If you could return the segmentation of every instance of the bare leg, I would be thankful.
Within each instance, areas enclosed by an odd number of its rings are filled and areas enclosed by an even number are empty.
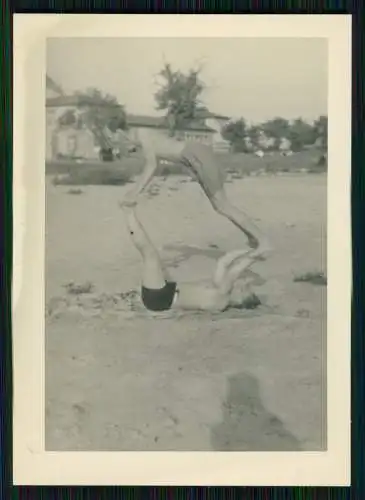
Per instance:
[[[263,249],[268,250],[268,243],[266,243],[266,239],[260,230],[248,215],[244,212],[231,204],[223,188],[215,194],[211,201],[213,208],[221,215],[227,218],[247,236],[250,247],[254,249],[262,248]]]
[[[231,267],[229,269],[227,274],[225,278],[225,286],[231,290],[236,282],[242,275],[246,270],[250,268],[253,263],[255,262],[255,258],[246,257],[239,261]]]
[[[128,229],[133,242],[135,246],[139,251],[143,261],[142,283],[144,287],[152,289],[159,289],[164,287],[166,283],[170,278],[162,263],[157,250],[151,241],[137,217],[134,209],[125,207],[126,220]]]
[[[225,217],[238,227],[247,237],[251,248],[259,250],[261,256],[268,252],[269,246],[264,236],[248,215],[231,204],[224,190],[224,177],[222,173],[222,167],[217,161],[216,157],[210,149],[201,145],[191,144],[184,149],[182,153],[182,160],[184,163],[197,179],[208,198],[215,211]]]
[[[245,270],[249,268],[255,261],[255,250],[238,250],[236,251],[230,252],[224,256],[218,261],[213,280],[215,286],[224,293],[229,294],[232,289],[235,282]]]
[[[238,250],[229,252],[222,257],[217,261],[217,265],[214,273],[213,282],[218,288],[222,285],[221,284],[225,279],[230,269],[237,260],[241,261],[244,257],[248,258],[250,254],[252,254],[254,250],[249,250]]]
[[[152,179],[156,171],[158,166],[156,156],[152,148],[149,147],[144,150],[145,160],[145,166],[143,171],[140,177],[135,185],[126,195],[123,200],[120,204],[123,207],[131,207],[136,205],[138,197],[145,189]]]

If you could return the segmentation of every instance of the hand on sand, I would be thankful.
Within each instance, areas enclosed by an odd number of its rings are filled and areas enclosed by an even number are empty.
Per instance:
[[[123,199],[119,204],[121,208],[127,207],[131,208],[136,206],[137,204],[137,196],[135,193],[131,192],[128,192]]]
[[[272,251],[272,248],[270,244],[266,242],[262,242],[252,256],[253,257],[255,261],[265,261]]]

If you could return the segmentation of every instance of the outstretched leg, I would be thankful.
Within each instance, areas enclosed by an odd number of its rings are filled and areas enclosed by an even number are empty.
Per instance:
[[[192,143],[186,146],[182,153],[182,161],[197,179],[208,198],[215,211],[228,219],[240,229],[247,236],[250,247],[257,250],[263,258],[268,253],[269,247],[266,239],[261,232],[248,215],[234,206],[230,203],[224,189],[224,177],[222,172],[222,168],[218,163],[212,150],[205,145]]]
[[[250,248],[255,249],[256,251],[256,256],[266,257],[269,252],[270,248],[267,238],[263,235],[261,231],[247,214],[230,203],[223,188],[221,191],[215,193],[215,194],[211,201],[214,208],[219,214],[227,218],[247,236]]]
[[[160,259],[158,252],[141,224],[137,218],[134,208],[124,207],[127,225],[133,243],[140,253],[143,262],[142,283],[143,286],[150,289],[162,289],[170,278]]]
[[[236,250],[228,253],[220,259],[218,260],[213,279],[214,285],[221,291],[226,294],[230,293],[235,283],[245,270],[249,268],[255,261],[255,250]]]
[[[144,168],[139,178],[136,183],[131,190],[127,192],[120,204],[123,207],[134,207],[137,203],[139,195],[144,191],[151,181],[154,176],[158,166],[156,155],[152,147],[148,144],[144,149],[144,157],[145,163]]]

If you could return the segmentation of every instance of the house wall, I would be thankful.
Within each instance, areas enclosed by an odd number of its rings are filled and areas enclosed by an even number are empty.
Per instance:
[[[190,141],[201,142],[199,143],[205,144],[211,146],[212,144],[213,133],[208,131],[184,131],[180,133],[180,134],[185,142]]]
[[[198,131],[190,130],[180,131],[176,137],[170,137],[167,129],[130,125],[127,135],[133,140],[141,143],[145,150],[153,150],[155,154],[162,156],[178,156],[186,144],[190,141],[196,141],[208,145],[213,145],[213,139],[214,133],[208,131]],[[46,159],[56,158],[57,153],[68,154],[66,151],[71,151],[70,143],[71,139],[66,140],[64,136],[75,132],[60,132],[58,129],[58,118],[70,109],[76,109],[76,107],[64,106],[58,106],[56,107],[46,107]],[[90,139],[83,139],[83,146],[74,146],[83,151],[83,157],[87,151],[88,158],[94,158],[95,154],[95,140],[92,146]]]
[[[208,131],[183,131],[178,133],[177,137],[170,137],[167,129],[162,129],[150,127],[135,126],[131,126],[128,133],[132,140],[140,142],[144,149],[151,149],[158,155],[174,156],[179,155],[188,141],[198,141],[208,145],[212,145],[212,134]]]
[[[218,152],[226,152],[230,151],[230,143],[222,137],[221,131],[223,127],[226,122],[225,120],[220,120],[212,117],[206,119],[206,125],[211,128],[215,131],[212,135],[211,142],[212,140],[212,146],[214,150]]]
[[[58,127],[58,118],[69,108],[65,107],[46,107],[46,159],[49,160],[56,157],[57,152],[55,148],[56,144],[55,139],[56,131]]]
[[[67,155],[75,154],[75,156],[92,159],[97,158],[98,154],[95,150],[95,141],[92,132],[86,129],[79,130],[75,130],[71,128],[64,130],[59,130],[58,123],[58,119],[68,110],[76,110],[76,107],[64,106],[59,106],[55,107],[46,107],[46,160],[55,159],[58,154]]]
[[[54,136],[55,142],[55,156],[58,154],[68,157],[91,159],[97,159],[99,155],[97,150],[95,147],[94,137],[92,132],[86,129],[76,130],[72,128],[68,128],[63,130],[59,130]]]
[[[48,160],[52,159],[55,155],[54,141],[54,137],[55,131],[57,127],[57,119],[56,108],[46,108],[46,159]]]
[[[54,148],[54,132],[57,126],[57,121],[56,117],[57,113],[57,108],[46,107],[46,159],[52,159],[55,153]],[[46,100],[60,96],[61,94],[47,84],[46,87]]]

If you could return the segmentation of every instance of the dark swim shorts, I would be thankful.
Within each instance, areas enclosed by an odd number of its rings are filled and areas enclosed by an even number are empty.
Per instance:
[[[160,289],[153,289],[147,288],[142,286],[141,295],[143,304],[148,310],[155,311],[165,311],[170,309],[173,303],[174,298],[177,290],[177,282],[166,282],[165,286]]]

